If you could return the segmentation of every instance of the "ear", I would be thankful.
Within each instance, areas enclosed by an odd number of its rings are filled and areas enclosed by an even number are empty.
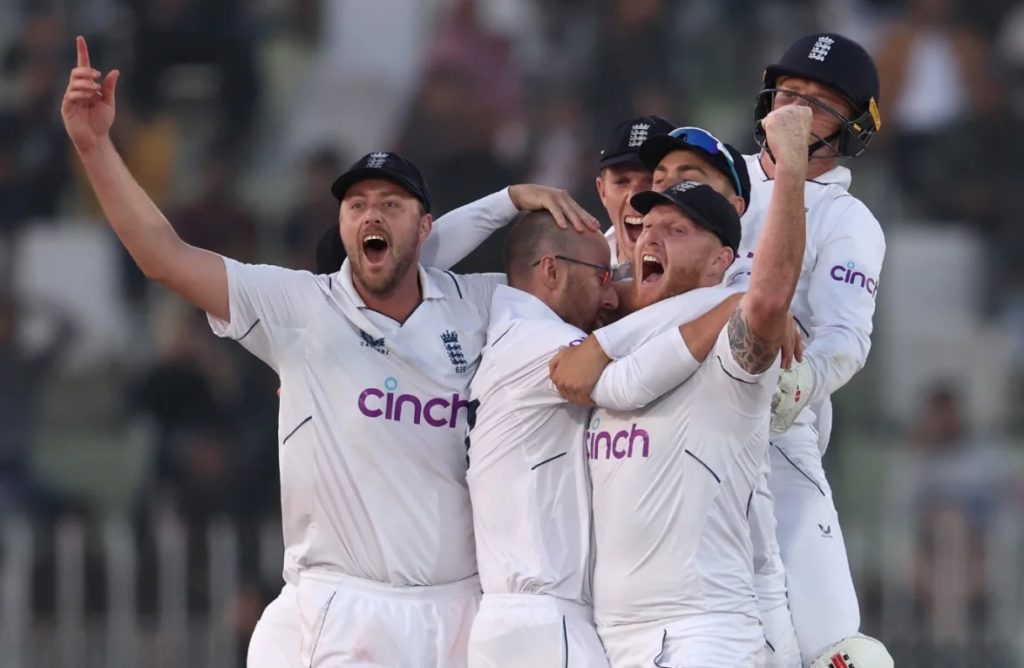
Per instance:
[[[536,268],[537,272],[537,279],[549,290],[556,290],[561,279],[560,267],[558,262],[554,257],[549,255],[542,258],[541,262]]]
[[[731,194],[728,198],[730,202],[733,206],[739,216],[742,217],[746,210],[746,204],[744,200],[741,196],[736,194]]]
[[[605,186],[604,181],[602,176],[597,176],[595,182],[596,188],[600,199],[603,204],[605,197]]]
[[[419,224],[419,237],[420,243],[423,243],[430,235],[432,228],[433,219],[431,214],[427,213],[420,217]]]
[[[715,256],[711,264],[712,273],[716,275],[722,275],[731,265],[735,259],[735,254],[731,248],[723,245],[720,250]]]

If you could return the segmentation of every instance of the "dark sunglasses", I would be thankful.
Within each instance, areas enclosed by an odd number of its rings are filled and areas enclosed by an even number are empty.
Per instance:
[[[612,274],[612,270],[609,266],[587,262],[566,256],[557,254],[550,257],[567,262],[590,267],[596,269],[600,272],[600,284],[603,288],[610,282]],[[531,267],[536,267],[542,262],[543,257],[532,264]]]

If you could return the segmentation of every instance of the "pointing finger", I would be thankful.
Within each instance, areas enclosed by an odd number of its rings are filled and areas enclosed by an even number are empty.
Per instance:
[[[90,67],[90,62],[87,44],[84,37],[78,36],[76,39],[77,63],[78,67]]]

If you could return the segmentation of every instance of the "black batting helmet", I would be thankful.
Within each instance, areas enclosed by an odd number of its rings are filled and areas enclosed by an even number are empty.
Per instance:
[[[878,106],[880,87],[878,73],[873,59],[862,46],[847,37],[834,33],[815,33],[799,38],[787,49],[778,63],[770,65],[765,69],[763,78],[764,88],[758,95],[755,110],[755,136],[759,144],[764,145],[764,132],[760,122],[772,109],[779,79],[786,76],[795,76],[834,88],[846,97],[854,110],[852,118],[847,118],[835,110],[815,101],[810,102],[838,116],[842,123],[840,129],[830,137],[824,138],[810,148],[811,153],[822,145],[830,145],[843,157],[856,157],[866,149],[874,135],[882,127]]]

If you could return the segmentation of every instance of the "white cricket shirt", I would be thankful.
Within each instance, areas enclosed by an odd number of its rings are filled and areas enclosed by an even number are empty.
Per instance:
[[[734,360],[728,342],[727,328],[723,328],[713,350],[689,379],[643,409],[634,411],[595,410],[585,437],[593,487],[593,516],[595,540],[594,602],[595,620],[602,626],[676,619],[696,614],[730,612],[758,616],[752,580],[752,550],[747,511],[760,467],[766,456],[771,394],[778,379],[778,364],[759,376],[746,373]]]
[[[810,429],[831,394],[847,383],[863,366],[870,351],[873,313],[885,251],[885,239],[879,223],[863,203],[848,192],[852,177],[849,169],[838,166],[813,180],[806,181],[805,194],[807,238],[802,268],[791,307],[808,342],[804,354],[813,369],[815,382],[810,405],[802,411],[786,435]],[[774,181],[767,177],[757,155],[746,155],[745,159],[751,179],[750,205],[741,219],[742,237],[736,261],[727,273],[726,284],[744,287],[748,281],[752,260],[765,222]]]
[[[560,348],[583,340],[585,333],[564,321],[542,301],[524,291],[501,285],[494,291],[490,325],[480,367],[470,387],[473,399],[479,401],[476,422],[470,433],[468,482],[473,508],[478,566],[484,594],[528,593],[549,595],[589,605],[591,536],[589,484],[583,438],[590,409],[566,403],[549,379],[548,362]]]
[[[611,252],[611,266],[615,267],[624,262],[629,262],[631,258],[619,258],[618,253],[616,229],[612,225],[604,234],[605,237],[609,244]]]
[[[225,258],[229,287],[230,322],[209,318],[216,335],[233,338],[277,371],[281,379],[280,448],[282,503],[287,580],[294,582],[296,569],[322,569],[395,585],[431,585],[461,580],[476,573],[470,508],[466,483],[466,430],[473,410],[468,391],[483,346],[491,295],[503,276],[494,274],[463,276],[420,267],[419,276],[423,300],[403,324],[369,310],[353,288],[349,261],[334,275],[323,276],[264,265],[246,265]]]

